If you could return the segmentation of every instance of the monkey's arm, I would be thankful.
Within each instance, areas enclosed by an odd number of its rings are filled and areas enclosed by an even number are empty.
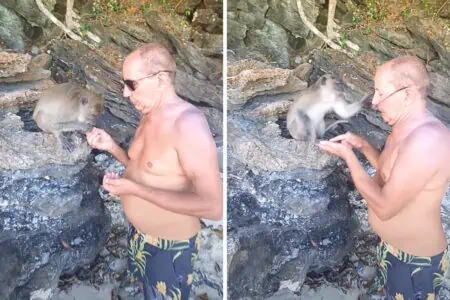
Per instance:
[[[361,104],[359,103],[348,103],[344,100],[339,100],[334,104],[333,109],[338,116],[345,119],[349,118],[357,113],[361,108]]]

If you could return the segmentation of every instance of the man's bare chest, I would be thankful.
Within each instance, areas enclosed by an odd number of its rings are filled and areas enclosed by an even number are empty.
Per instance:
[[[140,169],[156,175],[180,174],[181,176],[182,171],[176,149],[176,142],[172,135],[168,132],[163,130],[153,130],[149,129],[143,130],[138,129],[128,152],[130,160],[135,161]]]

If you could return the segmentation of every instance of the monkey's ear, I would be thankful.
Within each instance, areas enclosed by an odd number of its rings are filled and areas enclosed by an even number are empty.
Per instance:
[[[87,105],[88,101],[88,98],[86,97],[82,97],[81,100],[82,105]]]

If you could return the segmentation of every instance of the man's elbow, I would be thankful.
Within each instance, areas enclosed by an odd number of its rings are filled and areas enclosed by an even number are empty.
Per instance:
[[[388,208],[382,208],[375,212],[377,216],[381,221],[386,222],[384,221],[388,221],[391,219],[396,215],[393,211]]]
[[[223,208],[221,206],[217,205],[218,206],[213,207],[210,212],[208,218],[209,219],[214,221],[218,221],[222,220],[223,216]]]

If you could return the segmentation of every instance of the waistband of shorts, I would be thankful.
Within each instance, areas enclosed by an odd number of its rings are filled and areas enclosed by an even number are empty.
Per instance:
[[[379,245],[381,247],[385,247],[389,253],[398,259],[402,261],[406,258],[411,259],[411,258],[422,259],[432,259],[443,255],[447,255],[448,251],[448,246],[441,252],[433,256],[419,256],[411,254],[399,249],[385,241],[384,240],[380,240]]]
[[[174,240],[166,239],[158,237],[151,236],[150,234],[144,233],[140,231],[129,223],[130,239],[135,239],[141,238],[147,243],[155,247],[165,250],[177,250],[175,251],[183,250],[191,248],[198,248],[199,242],[198,237],[198,233],[188,239],[182,240]]]

